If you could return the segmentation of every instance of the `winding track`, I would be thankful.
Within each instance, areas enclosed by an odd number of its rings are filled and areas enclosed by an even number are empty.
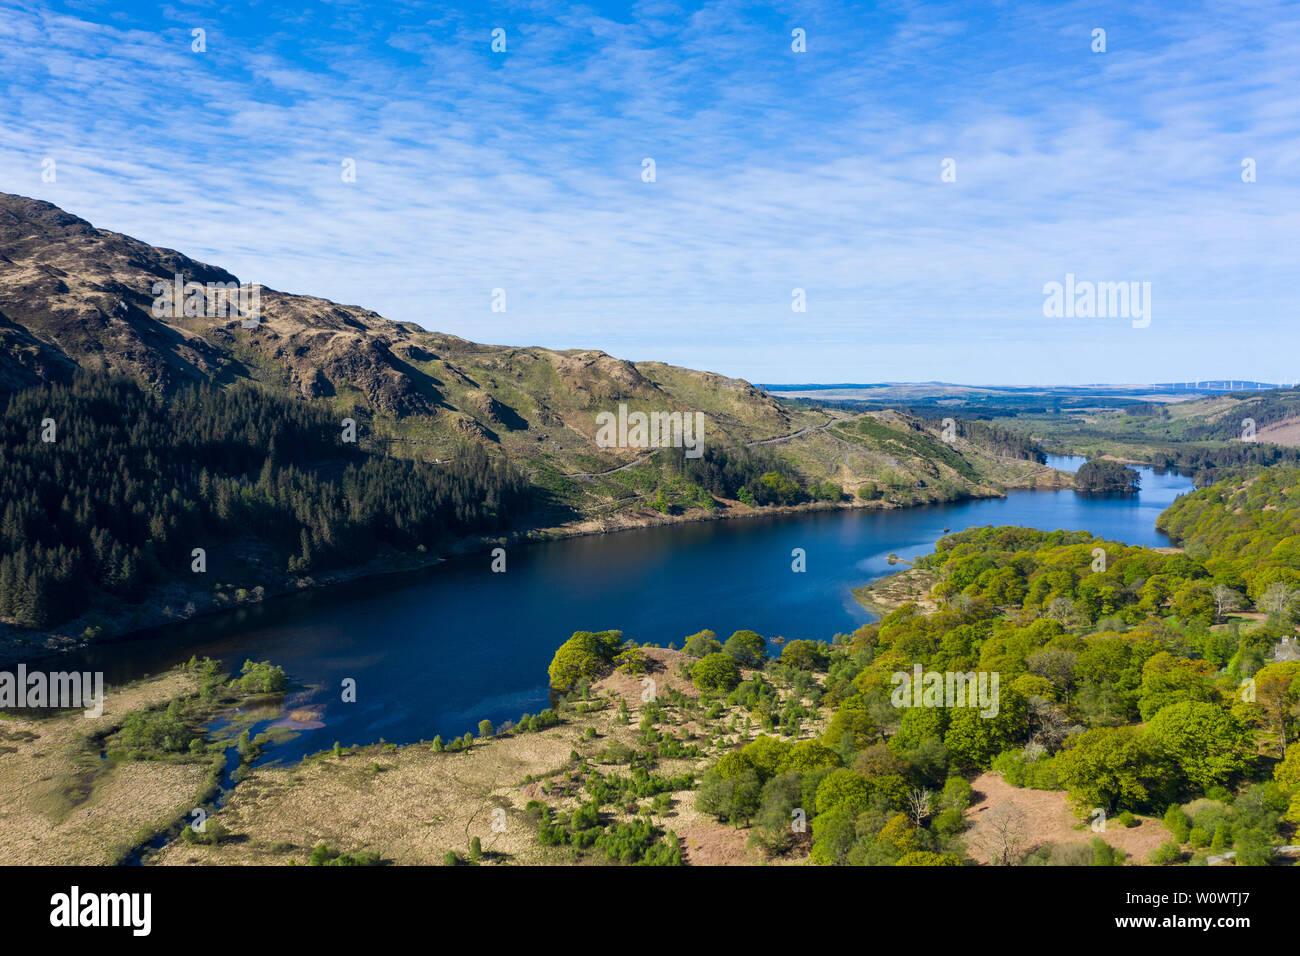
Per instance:
[[[820,430],[824,430],[845,419],[832,416],[825,423],[815,426],[810,426],[790,434],[772,438],[755,440],[746,443],[746,447],[761,445],[779,444]],[[645,455],[619,466],[602,472],[592,473],[579,473],[567,474],[562,477],[584,480],[588,480],[616,473],[646,462],[662,449],[656,448]]]

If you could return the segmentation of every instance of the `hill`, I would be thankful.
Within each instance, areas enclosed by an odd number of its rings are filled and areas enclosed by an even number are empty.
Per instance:
[[[706,449],[753,448],[750,471],[786,470],[804,488],[828,479],[850,494],[870,482],[883,489],[879,501],[905,504],[954,496],[996,494],[999,486],[1063,480],[1038,466],[972,440],[938,445],[939,429],[906,416],[878,415],[879,427],[845,437],[838,421],[863,417],[789,406],[743,380],[659,363],[623,361],[598,350],[483,345],[386,318],[368,309],[243,283],[226,269],[101,228],[46,202],[0,193],[0,394],[47,382],[69,382],[79,368],[124,374],[164,392],[203,382],[225,387],[248,382],[279,396],[308,400],[337,417],[357,420],[362,442],[398,456],[445,461],[467,440],[511,461],[554,498],[583,516],[624,523],[654,499],[666,474],[678,474],[667,453],[597,445],[598,415],[624,404],[631,410],[703,414]],[[670,484],[659,511],[678,512],[703,499]]]
[[[628,362],[595,350],[483,345],[328,300],[249,285],[225,269],[97,227],[46,202],[0,193],[0,442],[0,485],[6,499],[0,527],[0,616],[12,650],[40,631],[43,650],[77,639],[129,630],[239,602],[344,575],[424,564],[449,551],[532,535],[566,534],[800,507],[889,507],[1001,494],[1007,486],[1068,486],[1070,478],[1045,467],[1035,445],[988,424],[930,422],[888,410],[857,415],[789,406],[742,380],[655,362]],[[680,442],[608,442],[601,422],[639,411],[697,424]],[[204,542],[217,584],[198,584],[190,565],[196,538]]]
[[[1238,391],[1179,402],[1148,401],[1121,408],[1093,406],[1043,414],[1023,414],[992,419],[999,426],[1041,443],[1052,452],[1095,458],[1108,457],[1162,467],[1174,467],[1192,475],[1202,488],[1234,469],[1251,465],[1300,464],[1300,389],[1278,388],[1261,391]]]

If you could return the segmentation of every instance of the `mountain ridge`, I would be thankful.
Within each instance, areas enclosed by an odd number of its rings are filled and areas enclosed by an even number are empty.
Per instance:
[[[154,282],[240,283],[236,276],[223,268],[95,226],[44,201],[0,193],[0,314],[6,347],[0,378],[9,388],[43,379],[65,380],[76,366],[121,372],[163,389],[208,379],[224,384],[241,378],[264,381],[310,399],[332,398],[347,390],[352,409],[401,419],[414,415],[442,417],[466,437],[494,439],[498,427],[519,428],[527,417],[478,381],[494,371],[510,373],[513,363],[547,362],[569,392],[591,405],[618,399],[673,401],[646,375],[672,368],[655,362],[631,363],[597,350],[483,345],[407,322],[391,321],[366,308],[260,287],[260,323],[243,329],[240,315],[156,316]],[[713,388],[738,392],[777,434],[791,421],[788,412],[746,381],[698,371]],[[543,425],[550,419],[545,402],[530,410]],[[226,312],[218,301],[209,292],[204,312]]]
[[[47,381],[66,382],[81,368],[128,375],[155,389],[172,390],[204,381],[226,386],[242,382],[324,405],[339,417],[358,420],[367,442],[383,444],[394,455],[442,460],[468,440],[522,465],[534,481],[585,511],[634,505],[654,490],[650,483],[665,467],[643,448],[602,447],[596,442],[597,414],[624,404],[649,411],[704,413],[710,445],[735,448],[775,446],[808,481],[833,481],[851,493],[865,483],[882,481],[917,491],[907,499],[927,500],[937,483],[952,482],[953,493],[995,494],[994,485],[1026,482],[1034,468],[1006,470],[997,455],[984,455],[969,442],[940,446],[933,428],[917,446],[928,425],[887,412],[871,433],[844,434],[835,415],[782,402],[745,380],[653,361],[629,362],[596,349],[487,345],[382,316],[364,307],[242,283],[230,270],[102,228],[47,202],[0,192],[0,393]],[[972,457],[973,468],[955,459],[944,464],[949,448]],[[180,282],[184,303],[170,293]]]

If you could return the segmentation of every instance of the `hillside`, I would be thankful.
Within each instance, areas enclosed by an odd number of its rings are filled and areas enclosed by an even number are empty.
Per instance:
[[[1300,497],[1300,469],[1292,467],[1246,469],[1206,489],[1179,498],[1160,517],[1157,526],[1190,553],[1208,556],[1204,562],[1218,583],[1238,589],[1255,602],[1262,601],[1269,588],[1279,582],[1292,590],[1300,583],[1300,511],[1295,504]]]
[[[865,485],[879,487],[879,504],[904,504],[970,495],[997,494],[1000,487],[1069,481],[1032,461],[1005,458],[964,439],[942,446],[933,427],[918,445],[924,426],[907,416],[879,414],[879,426],[845,435],[837,413],[792,408],[743,380],[652,362],[627,362],[597,351],[484,345],[387,319],[365,308],[243,284],[227,270],[99,228],[46,202],[0,193],[0,394],[44,382],[69,382],[78,368],[125,374],[165,393],[195,383],[254,384],[279,396],[309,400],[337,417],[357,419],[361,444],[401,457],[444,461],[467,441],[509,459],[562,506],[550,520],[563,522],[565,507],[585,518],[618,525],[643,521],[647,503],[657,499],[661,516],[712,503],[674,479],[658,497],[665,474],[680,475],[667,451],[596,446],[597,414],[625,404],[632,410],[703,413],[706,450],[750,448],[742,471],[784,471],[805,489],[828,478],[850,495]],[[739,489],[717,487],[714,498],[732,497]],[[191,281],[204,285],[201,296],[183,287]],[[175,289],[158,315],[159,299]]]
[[[94,226],[47,203],[0,193],[0,305],[6,345],[0,379],[10,389],[45,380],[67,380],[76,366],[123,373],[164,389],[209,380],[224,384],[246,379],[287,394],[328,402],[339,411],[400,422],[419,417],[428,425],[430,442],[462,435],[511,447],[511,433],[529,431],[529,442],[550,441],[561,456],[589,443],[594,424],[582,434],[566,437],[574,413],[616,401],[637,402],[703,410],[723,435],[771,437],[797,430],[798,421],[779,405],[746,382],[649,363],[640,366],[594,351],[484,346],[386,319],[366,309],[257,286],[261,322],[247,329],[238,299],[251,288],[206,290],[197,315],[155,315],[154,282],[239,283],[225,270]]]

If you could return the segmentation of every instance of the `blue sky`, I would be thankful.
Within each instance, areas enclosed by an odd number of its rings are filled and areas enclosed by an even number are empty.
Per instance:
[[[935,380],[1019,384],[1300,378],[1300,18],[1295,3],[723,3],[414,3],[178,3],[152,6],[82,2],[0,5],[0,189],[50,200],[99,225],[227,267],[243,280],[362,306],[485,343],[597,348],[625,358],[661,360],[767,382]],[[1122,318],[1045,318],[1043,286],[1070,273],[1082,280],[1151,282],[1151,324],[1143,329]],[[792,289],[805,289],[807,312],[791,311]],[[806,30],[806,53],[791,51],[793,29]],[[206,30],[206,52],[192,52],[192,29]],[[1257,181],[1242,182],[1243,159],[1255,160]],[[505,30],[506,52],[490,50],[495,28]],[[656,182],[642,182],[644,158],[655,160]],[[343,182],[342,161],[355,159],[356,182]],[[956,182],[941,181],[942,163],[955,160]],[[1106,52],[1092,52],[1096,28],[1106,30]],[[44,159],[55,159],[56,181],[42,181]],[[496,288],[505,291],[506,312],[490,309]]]

